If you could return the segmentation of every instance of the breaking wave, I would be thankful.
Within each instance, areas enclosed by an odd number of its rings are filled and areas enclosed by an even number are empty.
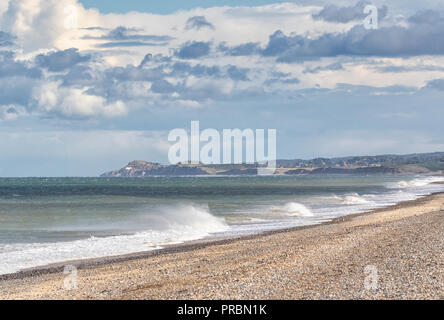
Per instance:
[[[313,216],[313,213],[305,206],[299,203],[294,202],[290,202],[280,207],[272,207],[272,211],[281,215],[290,216],[305,216],[305,217],[309,216]]]
[[[354,193],[353,194],[344,196],[342,200],[342,203],[346,205],[361,205],[370,204],[373,202],[369,200],[368,200],[363,196],[358,195],[360,194]]]
[[[392,183],[390,183],[386,186],[389,188],[394,188],[398,189],[420,187],[426,186],[435,182],[440,182],[444,181],[444,177],[432,176],[431,177],[421,178],[417,178],[407,181],[403,180],[398,182]]]
[[[212,215],[207,208],[190,205],[182,205],[161,208],[157,211],[148,213],[146,218],[150,221],[152,229],[128,235],[120,235],[105,237],[94,237],[73,241],[50,243],[10,244],[0,244],[0,274],[12,273],[24,269],[65,261],[119,255],[158,249],[165,245],[181,243],[187,241],[201,239],[213,233],[223,232],[229,229],[225,221]]]
[[[166,206],[161,208],[154,214],[148,215],[147,218],[151,227],[156,230],[179,230],[183,231],[196,232],[196,234],[206,234],[225,231],[229,228],[228,227],[224,220],[212,215],[207,207],[200,207],[189,204],[189,205]]]
[[[374,201],[367,199],[372,197],[372,195],[362,195],[362,196],[357,193],[349,193],[351,194],[346,194],[342,196],[334,195],[326,197],[322,197],[326,200],[336,204],[343,205],[367,205],[375,203],[373,202]]]

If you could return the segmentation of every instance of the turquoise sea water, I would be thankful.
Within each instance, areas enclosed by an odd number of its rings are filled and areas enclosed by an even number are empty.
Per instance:
[[[256,177],[154,177],[141,179],[99,178],[0,178],[0,274],[10,273],[27,268],[63,261],[123,254],[160,248],[166,245],[209,237],[252,233],[301,225],[316,224],[339,216],[385,206],[435,192],[444,190],[444,186],[430,183],[444,179],[440,177],[398,176],[294,176]]]

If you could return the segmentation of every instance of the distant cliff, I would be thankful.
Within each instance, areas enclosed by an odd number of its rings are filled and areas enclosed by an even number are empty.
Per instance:
[[[126,166],[116,171],[107,172],[101,175],[103,177],[134,177],[157,176],[175,176],[198,175],[207,175],[208,173],[200,168],[193,166],[167,165],[162,165],[157,163],[153,163],[144,161],[132,161]]]
[[[353,174],[360,175],[375,174],[442,173],[444,172],[444,152],[438,152],[434,153],[399,155],[362,156],[333,158],[320,158],[308,160],[277,160],[277,167],[276,174],[297,175]],[[144,161],[133,161],[121,169],[104,173],[100,177],[137,177],[160,176],[184,176],[207,175],[257,175],[258,164],[228,164],[214,165],[192,164],[165,165]]]

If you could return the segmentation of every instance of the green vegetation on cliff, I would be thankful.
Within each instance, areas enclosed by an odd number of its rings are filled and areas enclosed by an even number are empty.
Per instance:
[[[418,154],[398,155],[360,156],[333,158],[319,158],[308,160],[277,160],[277,167],[276,174],[287,174],[291,175],[300,174],[379,174],[438,173],[442,174],[444,171],[444,152]],[[119,170],[107,172],[101,175],[103,177],[136,177],[159,176],[221,175],[256,175],[258,164],[222,164],[218,165],[190,164],[165,165],[144,161],[132,161],[126,166]]]

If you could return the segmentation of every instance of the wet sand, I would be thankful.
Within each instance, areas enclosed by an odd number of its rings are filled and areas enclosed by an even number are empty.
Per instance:
[[[124,256],[72,262],[77,268],[77,289],[73,288],[72,277],[63,274],[64,264],[47,266],[0,277],[0,299],[444,299],[444,194],[440,193],[371,212],[343,217],[321,225],[284,230],[234,239],[225,239],[208,242],[196,242],[170,247],[159,251],[141,253]]]

